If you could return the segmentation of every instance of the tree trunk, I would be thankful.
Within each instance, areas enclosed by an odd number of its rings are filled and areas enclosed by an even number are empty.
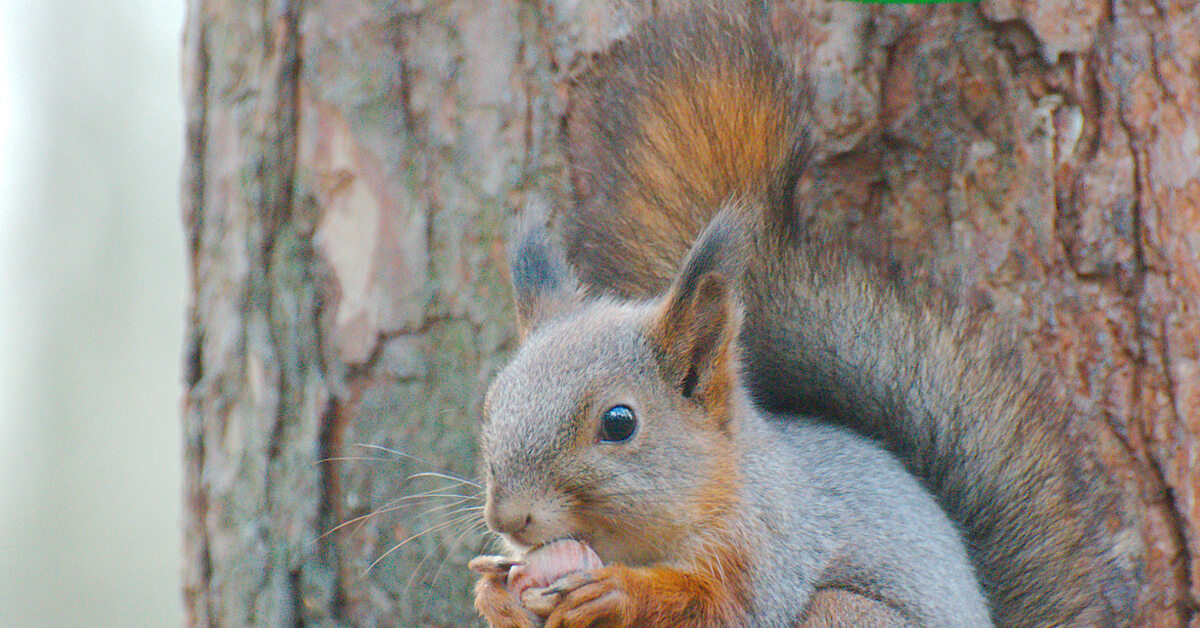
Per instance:
[[[191,623],[204,625],[307,624],[457,626],[473,624],[466,560],[486,547],[473,512],[475,488],[421,473],[475,478],[475,433],[481,395],[516,339],[503,255],[504,225],[530,189],[566,195],[561,129],[568,91],[563,76],[642,17],[678,2],[593,2],[289,0],[243,3],[190,0],[184,48],[188,136],[183,198],[193,282],[186,370],[185,597]],[[1119,498],[1108,526],[1139,579],[1131,584],[1142,625],[1198,626],[1200,510],[1200,139],[1200,14],[1193,5],[1000,0],[948,6],[868,6],[854,3],[780,2],[769,11],[813,96],[820,163],[805,185],[805,206],[826,227],[903,261],[916,273],[955,278],[1016,318],[1032,349],[1053,367],[1076,410],[1073,434]]]

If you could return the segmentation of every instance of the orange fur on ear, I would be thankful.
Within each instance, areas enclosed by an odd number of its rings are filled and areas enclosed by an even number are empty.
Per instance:
[[[735,279],[743,264],[743,234],[739,231],[740,221],[720,219],[734,215],[727,209],[715,219],[692,247],[679,274],[665,297],[649,335],[656,346],[663,375],[685,398],[694,398],[710,411],[724,407],[734,382],[737,355],[734,341],[740,329],[741,313],[733,288]]]
[[[721,406],[730,386],[729,375],[730,344],[736,335],[739,316],[727,278],[717,273],[710,272],[701,277],[694,289],[676,295],[674,290],[667,300],[651,334],[659,351],[660,364],[669,381],[686,397],[695,397],[707,407]]]

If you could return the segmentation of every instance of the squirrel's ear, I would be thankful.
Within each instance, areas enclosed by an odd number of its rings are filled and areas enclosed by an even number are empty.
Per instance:
[[[519,225],[517,233],[510,245],[509,260],[512,281],[522,335],[527,334],[544,321],[558,314],[578,307],[582,300],[583,291],[577,278],[568,264],[559,245],[552,240],[547,225],[547,212],[544,207],[530,204],[526,209]]]
[[[740,215],[747,208],[736,206],[720,211],[689,251],[682,269],[664,299],[649,334],[665,376],[686,397],[695,398],[710,409],[722,404],[728,393],[737,358],[734,341],[740,329],[741,310],[735,293],[739,277],[744,268],[745,232]]]

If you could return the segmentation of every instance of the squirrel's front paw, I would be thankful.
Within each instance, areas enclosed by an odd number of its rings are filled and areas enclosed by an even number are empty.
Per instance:
[[[546,589],[559,593],[559,599],[546,621],[545,628],[575,628],[584,627],[627,628],[633,626],[636,615],[636,605],[623,583],[623,570],[615,565],[590,571],[578,572],[563,577]]]
[[[538,619],[521,605],[514,595],[508,589],[506,583],[506,575],[484,574],[475,586],[475,606],[491,628],[536,628],[539,624]]]

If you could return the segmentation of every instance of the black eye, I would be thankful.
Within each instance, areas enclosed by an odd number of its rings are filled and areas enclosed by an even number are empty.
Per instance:
[[[599,434],[600,440],[608,442],[622,442],[628,440],[633,434],[637,426],[637,421],[631,408],[624,405],[617,405],[607,410],[602,418]]]

